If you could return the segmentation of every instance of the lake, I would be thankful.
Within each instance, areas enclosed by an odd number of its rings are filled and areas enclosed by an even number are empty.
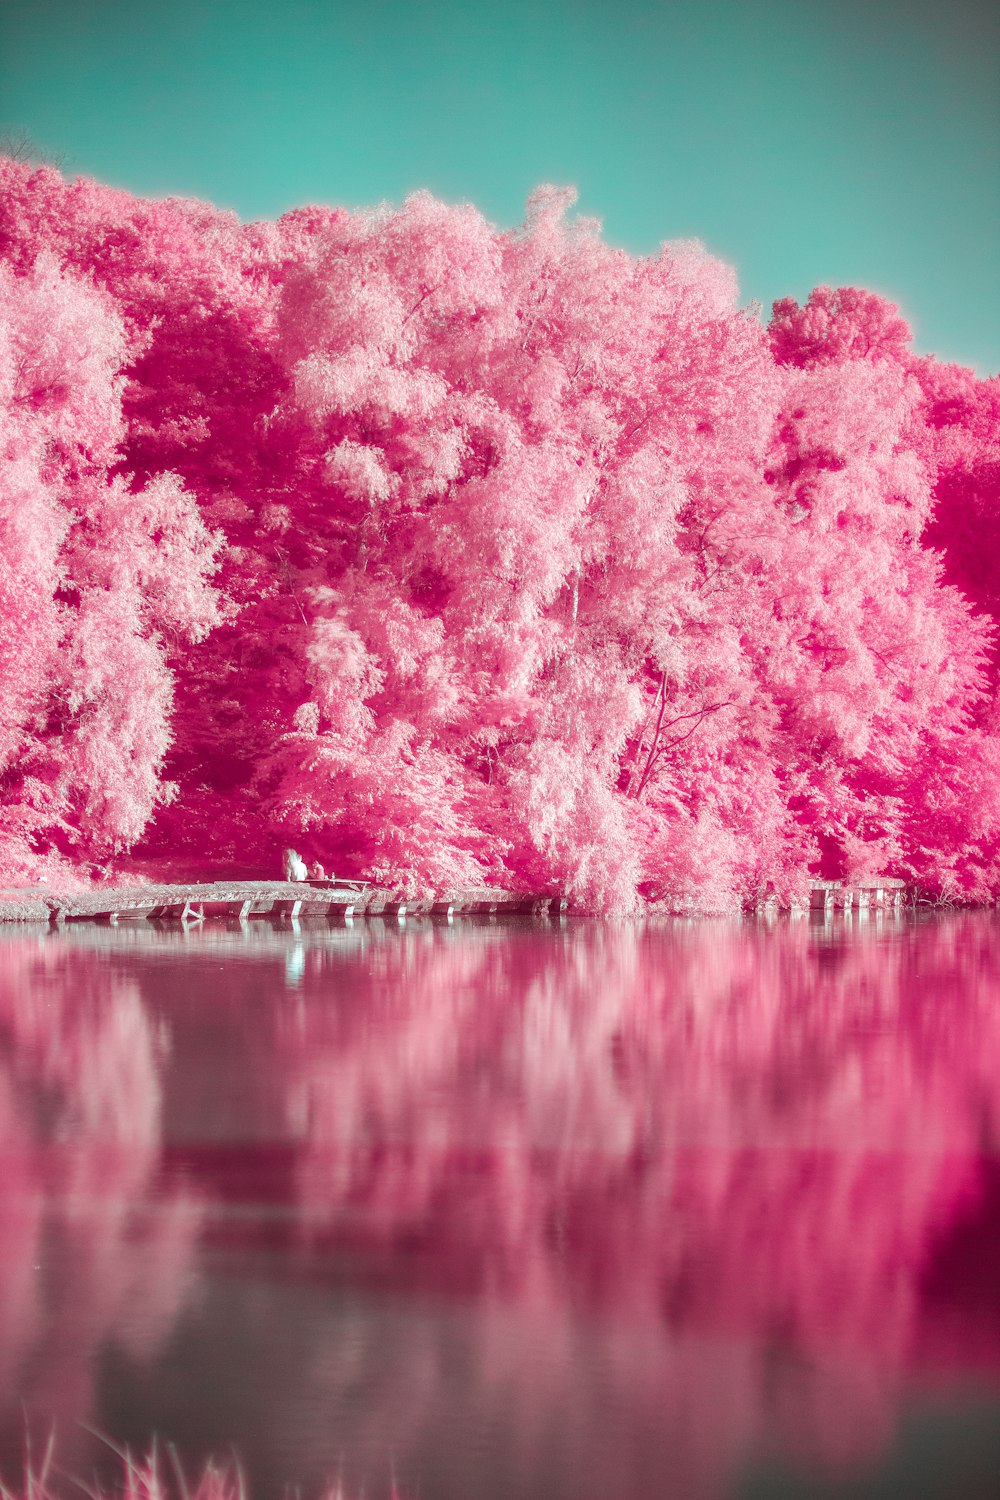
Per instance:
[[[208,1455],[239,1456],[254,1500],[276,1500],[292,1484],[309,1500],[331,1479],[374,1500],[398,1490],[414,1500],[788,1500],[792,1497],[996,1497],[1000,1480],[1000,917],[986,913],[846,919],[632,924],[430,919],[279,929],[266,922],[155,930],[151,925],[0,930],[0,1469],[16,1480],[28,1436],[37,1454],[54,1430],[58,1467],[86,1479],[116,1471],[108,1444],[174,1443],[190,1474]]]

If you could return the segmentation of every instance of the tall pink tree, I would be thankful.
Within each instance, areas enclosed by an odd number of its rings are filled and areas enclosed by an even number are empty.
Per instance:
[[[3,707],[0,753],[4,790],[0,826],[6,875],[27,878],[102,857],[136,840],[169,787],[160,776],[168,741],[173,682],[166,664],[169,637],[204,633],[216,620],[215,602],[205,580],[212,567],[212,541],[177,477],[164,473],[138,487],[113,472],[123,431],[119,370],[126,350],[122,322],[108,300],[43,252],[27,272],[0,267],[0,393],[5,449],[0,488],[3,544],[0,566],[4,627],[0,655]]]
[[[810,815],[822,824],[829,873],[867,872],[888,865],[932,888],[979,899],[994,888],[1000,815],[998,743],[990,726],[988,665],[995,635],[993,615],[973,610],[962,591],[968,580],[942,499],[955,479],[956,445],[940,438],[940,410],[927,396],[945,369],[908,353],[908,331],[896,308],[873,294],[851,289],[819,288],[801,309],[789,299],[776,305],[771,331],[776,357],[795,373],[772,480],[783,490],[801,528],[821,532],[811,583],[822,591],[794,671],[799,712],[813,729],[814,759],[803,794]],[[990,385],[954,370],[950,376],[986,406]],[[802,560],[788,569],[789,576],[808,576]]]
[[[382,867],[426,881],[421,844],[458,859],[436,877],[512,876],[529,885],[558,881],[590,904],[628,906],[645,872],[634,830],[649,823],[641,799],[667,746],[641,740],[651,703],[669,673],[675,722],[708,720],[730,704],[739,667],[705,605],[704,496],[763,460],[778,381],[758,324],[736,308],[731,275],[692,246],[640,263],[601,244],[596,224],[566,222],[567,196],[548,189],[534,197],[522,231],[498,236],[473,210],[453,210],[420,195],[394,215],[332,223],[284,285],[280,329],[291,391],[278,416],[296,432],[313,498],[307,518],[330,538],[307,558],[296,535],[308,669],[294,733],[276,753],[278,802],[330,837],[340,825],[353,843],[389,837]],[[440,802],[427,802],[429,828],[391,808],[372,819],[372,798],[394,798],[429,771]],[[331,708],[346,701],[365,708],[346,725]],[[678,805],[677,816],[696,828],[699,810]]]

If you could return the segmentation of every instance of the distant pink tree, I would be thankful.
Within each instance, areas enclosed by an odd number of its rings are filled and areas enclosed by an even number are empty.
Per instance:
[[[944,553],[947,580],[961,590],[978,612],[995,620],[1000,614],[1000,379],[977,380],[971,371],[928,358],[914,361],[913,369],[923,396],[924,442],[935,473],[935,507],[925,540]],[[996,679],[996,643],[991,653],[992,675]]]
[[[802,526],[823,528],[825,543],[815,554],[823,581],[822,628],[808,640],[812,661],[797,678],[805,714],[830,713],[806,803],[823,826],[828,873],[860,872],[889,865],[925,885],[955,896],[981,898],[996,886],[1000,811],[1000,745],[996,738],[991,675],[997,601],[981,561],[995,541],[986,518],[995,445],[996,384],[909,353],[907,328],[895,307],[867,291],[818,288],[801,309],[789,299],[776,304],[770,332],[777,360],[797,372],[780,437],[786,451],[774,481],[786,480]],[[978,554],[972,541],[972,517],[979,508]],[[802,398],[812,391],[819,397],[813,408]]]

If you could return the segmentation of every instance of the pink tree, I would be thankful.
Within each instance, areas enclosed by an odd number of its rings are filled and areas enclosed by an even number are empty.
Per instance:
[[[558,880],[591,905],[629,906],[646,857],[634,834],[650,824],[641,799],[665,766],[666,742],[642,739],[651,701],[669,676],[673,722],[706,721],[747,695],[733,684],[741,666],[706,602],[705,498],[764,457],[777,382],[758,324],[737,310],[730,274],[690,246],[638,263],[601,245],[594,223],[566,223],[567,196],[549,189],[535,196],[523,231],[499,236],[472,210],[450,210],[420,195],[395,215],[331,223],[283,288],[280,347],[292,385],[280,416],[298,438],[311,499],[298,515],[327,534],[324,546],[295,536],[308,668],[293,733],[274,756],[276,804],[330,836],[340,827],[386,869],[426,883],[428,841],[456,862],[436,870],[437,879],[482,873],[535,885]],[[439,801],[421,798],[430,821],[367,813],[373,802],[428,772]],[[697,831],[700,809],[675,803],[676,818]],[[333,705],[356,703],[348,725]]]
[[[770,477],[804,533],[817,532],[823,541],[790,561],[786,576],[807,580],[812,599],[807,618],[793,616],[795,633],[806,626],[793,671],[795,711],[813,751],[801,788],[803,812],[823,831],[828,873],[865,873],[888,865],[933,887],[973,898],[985,895],[996,881],[996,843],[1000,825],[996,737],[980,728],[988,705],[986,669],[994,635],[992,618],[974,615],[953,583],[965,584],[952,539],[932,515],[955,465],[955,444],[940,440],[940,417],[926,395],[941,368],[908,354],[906,327],[894,307],[868,292],[819,288],[801,309],[789,300],[775,305],[772,335],[777,358],[795,373]],[[988,402],[988,389],[966,372],[953,372],[981,401]],[[949,544],[945,559],[927,544]]]
[[[30,271],[17,275],[0,266],[0,392],[6,449],[0,498],[5,540],[0,577],[5,625],[0,655],[4,707],[0,743],[5,793],[0,825],[7,876],[34,878],[67,856],[77,864],[135,840],[168,790],[159,775],[168,743],[172,682],[165,663],[167,635],[198,635],[215,623],[215,604],[204,580],[211,567],[212,541],[176,477],[164,474],[135,490],[112,471],[123,430],[118,372],[126,348],[121,322],[104,298],[42,254]]]

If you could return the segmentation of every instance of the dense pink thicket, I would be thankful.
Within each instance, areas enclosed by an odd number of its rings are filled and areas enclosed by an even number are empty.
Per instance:
[[[520,230],[499,233],[476,212],[417,194],[396,211],[302,210],[256,226],[192,201],[151,202],[23,164],[0,162],[0,402],[3,408],[3,868],[19,876],[42,860],[171,859],[177,867],[273,868],[281,844],[416,891],[481,880],[534,889],[557,884],[592,909],[724,908],[770,887],[788,894],[809,875],[895,873],[973,899],[1000,886],[995,641],[999,384],[912,354],[897,310],[866,291],[818,289],[803,307],[778,302],[769,330],[738,304],[732,275],[695,244],[672,245],[645,261],[605,246],[593,221],[568,218],[571,193],[540,189]]]

